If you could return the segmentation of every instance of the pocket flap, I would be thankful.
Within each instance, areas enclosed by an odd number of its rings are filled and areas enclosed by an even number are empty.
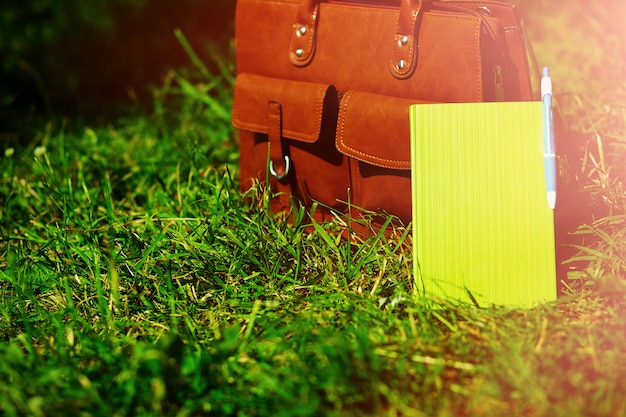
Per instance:
[[[232,123],[238,129],[268,134],[268,106],[270,102],[280,102],[282,111],[282,136],[304,142],[313,143],[319,138],[322,124],[322,118],[325,99],[331,89],[331,85],[296,81],[285,80],[245,73],[241,73],[236,79],[233,100]]]
[[[337,130],[336,145],[338,150],[345,155],[369,164],[385,168],[410,170],[410,140],[409,105],[421,103],[419,100],[404,99],[356,91],[347,91],[341,100]]]

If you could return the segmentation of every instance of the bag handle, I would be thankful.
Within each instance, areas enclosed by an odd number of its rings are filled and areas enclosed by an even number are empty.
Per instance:
[[[393,76],[400,79],[404,79],[411,76],[416,66],[417,32],[417,25],[423,13],[423,0],[402,0],[400,6],[400,10],[396,34],[389,61],[389,70]]]
[[[417,26],[422,14],[424,0],[401,0],[396,33],[391,45],[391,52],[388,66],[391,73],[395,78],[404,79],[410,77],[416,66],[416,51],[417,45],[416,38]],[[313,58],[315,52],[317,19],[319,5],[323,0],[301,0],[293,26],[290,41],[289,58],[292,64],[300,67],[308,65]]]

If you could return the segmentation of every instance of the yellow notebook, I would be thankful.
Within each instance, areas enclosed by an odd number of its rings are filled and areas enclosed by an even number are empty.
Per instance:
[[[421,104],[410,107],[413,213],[414,274],[426,295],[440,298],[476,302],[481,306],[500,305],[530,307],[556,298],[556,271],[554,241],[554,216],[547,203],[542,146],[542,102],[507,102],[498,103]]]

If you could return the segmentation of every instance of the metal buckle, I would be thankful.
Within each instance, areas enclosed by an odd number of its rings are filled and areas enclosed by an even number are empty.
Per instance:
[[[272,160],[270,160],[269,167],[269,171],[272,176],[276,179],[280,181],[286,178],[288,175],[290,171],[290,159],[289,157],[285,155],[284,160],[285,168],[283,173],[279,174],[275,171]]]

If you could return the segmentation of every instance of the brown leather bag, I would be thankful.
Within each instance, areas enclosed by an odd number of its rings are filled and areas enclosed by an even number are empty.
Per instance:
[[[240,173],[242,188],[248,189],[253,181],[269,182],[277,195],[272,206],[277,210],[289,209],[291,195],[307,205],[314,201],[330,209],[346,213],[349,204],[372,211],[393,214],[406,224],[411,220],[410,155],[408,107],[412,104],[426,102],[524,101],[533,99],[526,48],[520,22],[513,6],[502,2],[405,0],[238,0],[235,25],[237,72],[233,102],[232,120],[240,135]]]

